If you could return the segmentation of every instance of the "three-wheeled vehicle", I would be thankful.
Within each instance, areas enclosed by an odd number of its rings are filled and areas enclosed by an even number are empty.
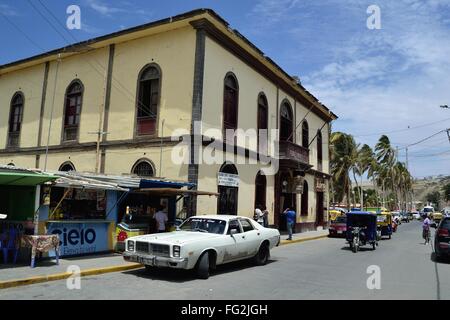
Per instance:
[[[379,237],[380,240],[382,236],[386,236],[390,239],[391,239],[393,231],[392,224],[392,214],[389,212],[379,212],[377,215],[377,225]]]
[[[373,250],[376,250],[376,246],[378,246],[377,227],[377,215],[371,212],[348,212],[347,215],[347,230],[346,239],[349,244],[352,251],[356,253],[360,247],[368,244],[371,245]]]

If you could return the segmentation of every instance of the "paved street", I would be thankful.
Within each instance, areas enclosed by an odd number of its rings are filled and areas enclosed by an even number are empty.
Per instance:
[[[2,290],[0,290],[0,298],[5,299],[183,299],[357,299],[450,299],[450,263],[435,263],[432,259],[432,248],[423,244],[420,234],[421,227],[419,221],[406,224],[402,224],[392,240],[383,240],[375,252],[368,248],[354,255],[348,248],[343,239],[323,239],[279,247],[273,250],[271,263],[263,267],[256,267],[246,262],[221,267],[207,280],[197,280],[189,273],[170,270],[160,270],[147,275],[143,269],[81,278],[81,290],[67,290],[65,280]],[[367,290],[366,281],[369,276],[366,271],[369,265],[378,265],[381,269],[381,290]]]

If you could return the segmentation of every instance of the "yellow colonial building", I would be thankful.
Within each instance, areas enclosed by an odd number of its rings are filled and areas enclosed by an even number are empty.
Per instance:
[[[219,197],[191,198],[186,208],[190,214],[235,214],[252,217],[256,206],[268,207],[270,224],[283,227],[284,222],[280,213],[287,207],[297,208],[297,231],[315,229],[327,220],[329,164],[328,142],[331,122],[338,118],[305,89],[295,77],[290,76],[212,10],[201,9],[100,37],[19,61],[0,66],[0,164],[12,164],[19,167],[51,170],[93,172],[115,175],[157,176],[194,183],[199,190],[217,192]],[[239,130],[245,133],[227,137],[226,130]],[[254,136],[248,133],[253,129],[260,133]],[[271,137],[268,143],[263,142],[266,136]]]

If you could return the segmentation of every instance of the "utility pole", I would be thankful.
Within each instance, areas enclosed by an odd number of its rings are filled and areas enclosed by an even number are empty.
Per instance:
[[[100,157],[101,157],[100,150],[100,145],[102,138],[103,135],[108,133],[102,131],[103,123],[104,112],[106,93],[107,80],[108,72],[106,67],[105,69],[103,85],[103,90],[102,101],[100,105],[99,106],[99,118],[98,131],[90,134],[97,134],[96,151],[96,156],[95,173],[97,174],[99,173]]]
[[[49,125],[47,138],[46,149],[44,167],[44,173],[47,169],[48,155],[51,132],[53,117],[54,106],[55,100],[56,91],[58,74],[60,64],[61,60],[61,54],[58,54],[57,63],[56,67],[54,85],[52,102],[50,114]]]
[[[162,122],[162,126],[160,144],[160,164],[159,173],[159,177],[162,177],[162,161],[163,145],[164,133],[165,119],[163,119]]]

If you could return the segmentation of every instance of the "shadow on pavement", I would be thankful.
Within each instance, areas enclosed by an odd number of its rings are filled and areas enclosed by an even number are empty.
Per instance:
[[[359,251],[361,252],[370,251],[374,251],[371,246],[362,246],[364,247],[359,247]],[[346,247],[342,247],[341,250],[348,251],[352,252],[352,249],[348,246],[344,246]]]
[[[180,283],[197,280],[194,270],[185,270],[165,268],[155,268],[147,270],[144,268],[122,272],[123,274],[132,275],[145,279],[152,280],[160,280],[164,281]],[[218,275],[242,271],[243,269],[256,268],[260,268],[265,266],[257,266],[250,260],[245,260],[217,266],[216,270],[211,271],[210,278]],[[267,266],[268,265],[277,261],[272,259],[267,262]]]

